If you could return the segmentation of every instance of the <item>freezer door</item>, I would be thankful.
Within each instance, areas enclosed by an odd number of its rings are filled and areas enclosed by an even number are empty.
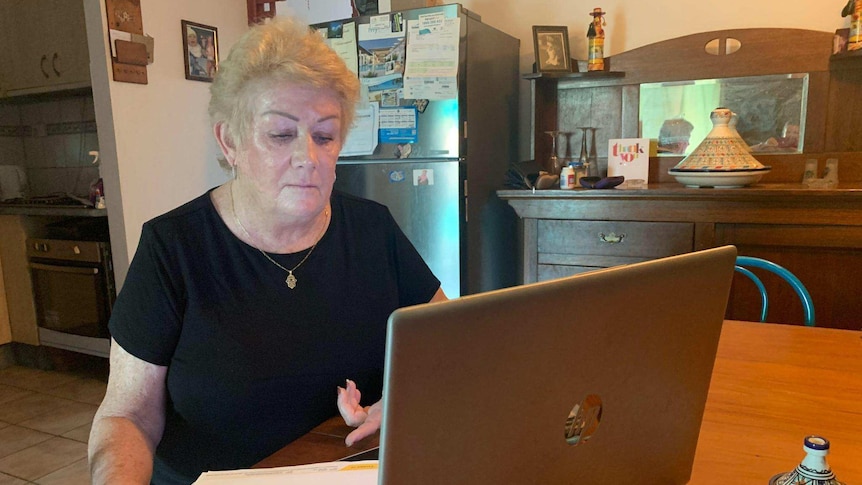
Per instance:
[[[460,178],[460,165],[458,161],[411,160],[410,162],[383,163],[339,163],[336,170],[337,176],[335,188],[347,193],[379,202],[387,206],[398,224],[435,274],[441,281],[443,290],[450,299],[461,295],[461,262],[462,240]]]

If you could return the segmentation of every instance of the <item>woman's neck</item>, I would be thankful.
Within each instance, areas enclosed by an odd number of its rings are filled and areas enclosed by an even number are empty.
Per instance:
[[[237,237],[252,246],[270,253],[295,253],[309,248],[319,241],[324,235],[330,220],[330,210],[328,206],[318,213],[307,219],[293,219],[255,202],[253,198],[243,196],[239,186],[234,180],[216,190],[224,192],[215,195],[214,199],[220,199],[221,203],[217,205],[218,211],[225,223]]]

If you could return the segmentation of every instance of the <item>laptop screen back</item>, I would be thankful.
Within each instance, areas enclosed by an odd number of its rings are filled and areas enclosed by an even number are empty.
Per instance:
[[[683,484],[689,479],[737,252],[730,246],[553,280],[397,310],[389,319],[380,457],[381,484],[577,483]]]

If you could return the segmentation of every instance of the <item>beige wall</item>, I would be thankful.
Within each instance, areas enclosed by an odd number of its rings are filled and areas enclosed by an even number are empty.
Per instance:
[[[608,0],[597,2],[558,0],[533,1],[525,0],[461,0],[463,6],[480,14],[484,21],[521,39],[522,43],[522,69],[528,69],[533,62],[532,25],[563,25],[568,27],[573,58],[586,59],[586,30],[592,18],[589,14],[594,7],[601,6],[606,13],[606,55],[610,55],[659,41],[699,32],[736,28],[783,27],[829,31],[848,26],[848,21],[840,16],[844,1],[818,2],[807,0],[726,0],[719,2],[680,0],[652,0],[647,2],[631,0]]]
[[[234,0],[152,0],[141,2],[144,31],[155,39],[154,63],[148,66],[148,85],[115,82],[111,79],[104,0],[84,0],[91,62],[91,71],[104,179],[115,266],[118,283],[124,279],[129,260],[137,245],[143,222],[197,196],[227,179],[216,160],[218,149],[212,135],[206,112],[210,83],[185,80],[180,19],[217,27],[219,36],[219,55],[226,56],[231,45],[247,27],[246,2]]]
[[[663,40],[700,32],[738,28],[777,27],[832,31],[849,25],[848,21],[839,15],[845,1],[819,2],[808,0],[725,0],[721,2],[682,0],[606,0],[599,2],[560,0],[461,0],[464,7],[482,16],[482,21],[521,39],[521,73],[530,72],[533,61],[532,25],[562,25],[568,28],[572,58],[586,59],[586,30],[592,18],[589,14],[598,5],[606,12],[606,28],[605,55],[611,55]],[[520,146],[521,159],[531,159],[529,132],[529,81],[521,81],[521,101]]]

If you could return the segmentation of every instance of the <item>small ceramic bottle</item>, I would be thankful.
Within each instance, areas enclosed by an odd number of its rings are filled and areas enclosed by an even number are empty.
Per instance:
[[[829,452],[830,442],[821,436],[805,436],[803,449],[806,455],[801,462],[794,470],[774,476],[769,480],[769,485],[846,485],[838,480],[826,461],[826,456]]]

